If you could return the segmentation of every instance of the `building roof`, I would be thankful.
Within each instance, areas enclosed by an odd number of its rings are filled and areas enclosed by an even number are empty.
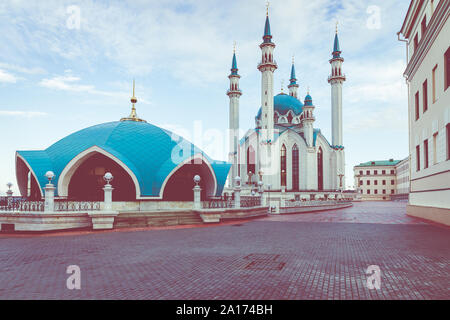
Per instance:
[[[356,167],[362,167],[381,166],[394,166],[400,162],[402,160],[395,160],[392,159],[388,160],[381,160],[371,161],[365,162],[355,166]]]
[[[296,115],[298,115],[302,113],[303,109],[303,104],[299,100],[292,96],[282,93],[280,93],[274,97],[274,111],[277,111],[280,115],[284,115],[291,111]],[[260,108],[256,117],[257,119],[261,119],[262,108]]]
[[[35,174],[42,189],[47,182],[44,174],[51,169],[55,174],[56,183],[60,175],[69,162],[82,152],[95,146],[100,148],[122,161],[133,173],[137,178],[142,196],[159,196],[162,185],[168,175],[181,163],[195,155],[201,154],[209,161],[217,179],[217,195],[221,194],[231,165],[225,162],[212,160],[193,144],[169,131],[145,122],[127,121],[116,121],[97,125],[80,130],[60,140],[45,150],[41,151],[17,151],[28,163]]]

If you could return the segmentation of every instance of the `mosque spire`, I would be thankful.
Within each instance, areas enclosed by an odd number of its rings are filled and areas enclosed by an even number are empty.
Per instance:
[[[339,58],[341,53],[339,44],[338,33],[338,22],[336,22],[336,29],[334,41],[333,50],[332,55],[333,53],[333,58]]]
[[[290,79],[290,84],[288,85],[289,91],[289,95],[293,96],[293,97],[297,98],[297,91],[299,86],[297,83],[297,81],[295,73],[294,56],[292,56],[292,63]]]
[[[129,116],[125,118],[123,118],[119,121],[131,121],[142,122],[146,122],[145,120],[141,119],[137,116],[135,104],[137,103],[137,99],[135,96],[135,81],[133,78],[133,94],[130,100],[132,104],[132,108],[131,112]]]
[[[272,36],[271,34],[269,18],[269,5],[270,5],[269,1],[267,1],[266,8],[266,19],[265,23],[264,34],[263,39],[265,43],[271,43]]]

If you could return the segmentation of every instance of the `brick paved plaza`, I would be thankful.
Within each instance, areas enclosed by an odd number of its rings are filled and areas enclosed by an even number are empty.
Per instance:
[[[354,208],[310,214],[275,216],[241,223],[199,228],[179,228],[137,231],[92,232],[72,234],[31,236],[25,235],[0,235],[0,299],[266,299],[448,299],[450,295],[450,229],[430,224],[405,216],[405,203],[386,202],[355,203]],[[66,267],[77,264],[81,269],[81,290],[67,290],[66,285]],[[369,265],[378,265],[381,270],[381,288],[369,290],[366,286],[366,270]]]

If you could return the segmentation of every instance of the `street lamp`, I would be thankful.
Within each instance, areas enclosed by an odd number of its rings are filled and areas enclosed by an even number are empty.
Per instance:
[[[48,184],[51,184],[51,182],[54,178],[55,176],[54,172],[50,171],[47,171],[45,175],[45,176],[48,180]]]
[[[105,173],[105,174],[103,178],[104,180],[107,184],[108,185],[110,185],[110,182],[114,179],[113,175],[109,172]]]

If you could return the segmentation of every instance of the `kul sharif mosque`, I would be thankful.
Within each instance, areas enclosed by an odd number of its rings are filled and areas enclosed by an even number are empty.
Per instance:
[[[312,97],[308,92],[304,99],[299,96],[294,61],[292,63],[289,87],[289,94],[281,93],[274,95],[274,73],[277,67],[274,57],[275,45],[271,32],[268,10],[261,45],[261,60],[257,67],[261,74],[261,106],[255,117],[255,128],[248,130],[244,137],[238,137],[239,123],[239,99],[242,93],[239,87],[239,78],[236,53],[233,54],[231,72],[229,76],[231,86],[227,92],[230,100],[229,109],[230,148],[229,161],[232,165],[230,177],[240,176],[242,185],[257,185],[260,181],[274,191],[296,192],[303,191],[335,191],[344,187],[345,159],[343,143],[342,116],[342,86],[346,78],[342,71],[343,60],[336,28],[332,57],[329,61],[331,65],[331,75],[327,78],[331,87],[332,133],[331,143],[324,137],[319,129],[314,127],[315,119],[314,112],[315,108]],[[228,180],[230,188],[236,183],[232,178]]]
[[[277,67],[274,57],[275,44],[272,38],[267,10],[261,53],[261,59],[258,68],[261,73],[261,107],[255,116],[255,128],[248,131],[243,138],[238,137],[239,125],[239,99],[241,94],[236,54],[233,55],[228,94],[230,100],[229,113],[230,143],[229,162],[213,160],[194,145],[169,131],[148,123],[137,116],[135,105],[137,101],[133,82],[132,110],[130,115],[114,122],[99,124],[76,132],[60,140],[44,150],[16,151],[16,176],[21,196],[32,200],[43,199],[47,182],[46,171],[54,172],[55,199],[102,201],[104,194],[103,189],[105,182],[103,178],[106,172],[112,173],[114,190],[112,201],[192,201],[195,174],[200,176],[201,198],[218,197],[236,185],[239,176],[244,190],[250,190],[262,182],[266,190],[289,192],[335,191],[344,185],[344,149],[342,139],[342,87],[345,77],[342,71],[342,59],[337,32],[331,59],[331,75],[327,78],[331,86],[332,114],[332,139],[331,144],[314,125],[315,120],[313,99],[309,93],[302,101],[298,95],[298,86],[293,63],[290,79],[289,94],[282,93],[274,95],[274,73]]]

